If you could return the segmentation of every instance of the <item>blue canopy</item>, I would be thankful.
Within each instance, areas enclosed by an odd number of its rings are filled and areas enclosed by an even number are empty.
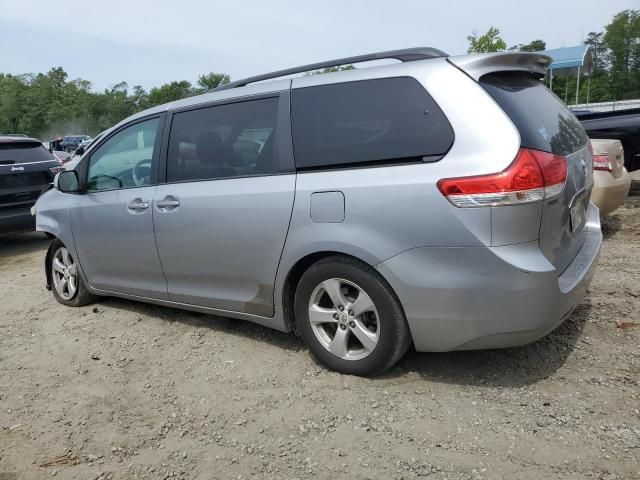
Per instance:
[[[590,47],[587,45],[579,45],[579,46],[551,49],[540,52],[551,57],[553,61],[549,68],[552,70],[579,68],[585,73],[589,73],[591,69],[591,60]]]

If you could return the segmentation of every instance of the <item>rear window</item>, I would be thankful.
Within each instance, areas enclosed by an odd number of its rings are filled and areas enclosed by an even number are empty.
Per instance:
[[[41,143],[23,143],[17,142],[15,143],[0,143],[0,165],[39,162],[37,161],[52,161],[54,158],[49,151],[44,148]]]
[[[430,96],[415,79],[401,77],[352,82],[294,89],[292,93],[292,126],[296,167],[302,169],[345,167],[379,163],[436,160],[445,154],[453,142],[453,131],[445,116]]]
[[[543,83],[530,74],[523,72],[502,72],[485,75],[480,79],[480,83],[511,119],[519,131],[521,138],[521,147],[545,151],[564,156],[568,155],[584,147],[588,140],[587,136],[582,126],[575,116],[556,95],[546,88]]]

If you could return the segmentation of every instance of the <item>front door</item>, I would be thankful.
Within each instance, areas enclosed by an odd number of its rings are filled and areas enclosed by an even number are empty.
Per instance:
[[[96,289],[160,299],[168,299],[167,287],[156,248],[153,224],[152,200],[156,189],[154,171],[158,161],[158,130],[161,123],[159,118],[151,118],[123,128],[110,137],[91,154],[87,170],[86,193],[79,195],[75,207],[70,210],[72,231],[80,263],[90,285]]]
[[[276,272],[286,237],[294,199],[295,179],[288,129],[288,91],[285,98],[277,96],[208,107],[173,114],[167,156],[166,184],[158,186],[154,199],[154,219],[158,249],[168,284],[169,296],[172,301],[264,316],[273,315],[273,292]]]

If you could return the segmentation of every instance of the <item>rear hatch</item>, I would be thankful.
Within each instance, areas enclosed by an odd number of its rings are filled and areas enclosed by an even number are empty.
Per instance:
[[[510,118],[520,133],[521,147],[548,152],[565,158],[567,166],[567,179],[563,190],[559,195],[543,202],[539,241],[542,252],[560,273],[570,264],[580,249],[585,238],[586,209],[589,203],[590,194],[593,184],[593,164],[587,136],[582,126],[573,113],[531,73],[523,71],[502,71],[487,74],[479,78],[479,82]]]
[[[35,202],[39,196],[50,184],[56,171],[61,168],[60,162],[36,140],[23,138],[0,138],[0,213],[4,211],[30,208]]]

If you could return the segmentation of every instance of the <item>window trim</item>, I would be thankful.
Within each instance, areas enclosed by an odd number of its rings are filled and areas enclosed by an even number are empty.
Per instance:
[[[295,174],[296,172],[293,156],[293,145],[291,135],[290,110],[291,106],[290,95],[290,88],[285,90],[228,98],[181,107],[167,112],[162,140],[158,177],[158,184],[165,184],[169,185],[186,183],[218,181]],[[175,114],[231,104],[243,103],[270,98],[277,98],[276,125],[276,147],[275,151],[281,164],[286,164],[289,170],[275,173],[262,173],[203,179],[195,179],[168,181],[168,151],[171,131]]]
[[[446,156],[454,146],[456,139],[456,133],[445,111],[425,87],[420,80],[413,76],[409,75],[398,75],[396,76],[386,76],[354,80],[350,81],[325,83],[314,85],[296,87],[292,87],[291,102],[291,130],[292,146],[294,141],[293,132],[294,127],[293,108],[293,97],[296,90],[312,89],[326,86],[347,85],[378,80],[412,79],[423,90],[425,94],[436,106],[441,113],[448,126],[451,133],[451,141],[446,151],[440,154],[434,154],[419,156],[393,157],[363,162],[357,162],[327,165],[322,165],[307,167],[300,166],[296,163],[296,172],[301,173],[306,173],[374,168],[399,166],[432,163],[438,162]],[[295,159],[295,147],[294,149],[294,161]]]
[[[99,140],[97,144],[92,147],[91,154],[82,160],[76,168],[80,182],[80,193],[92,194],[125,190],[154,186],[158,184],[158,176],[159,154],[163,132],[165,128],[166,113],[162,112],[138,118],[119,127]],[[128,128],[147,121],[158,119],[158,123],[153,148],[150,184],[143,186],[139,186],[125,187],[101,190],[88,190],[88,182],[89,166],[94,154],[109,140],[119,133]]]

